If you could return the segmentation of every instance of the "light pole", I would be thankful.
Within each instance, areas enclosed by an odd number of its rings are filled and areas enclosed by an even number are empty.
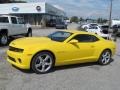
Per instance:
[[[111,35],[110,36],[111,31],[111,27],[112,19],[112,12],[113,0],[110,0],[110,6],[109,19],[109,31],[108,29],[109,35],[108,39],[109,39]]]

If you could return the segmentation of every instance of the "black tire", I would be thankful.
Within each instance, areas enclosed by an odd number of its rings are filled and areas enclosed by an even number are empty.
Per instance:
[[[0,44],[3,45],[7,45],[8,41],[8,37],[6,33],[1,33],[0,36]]]
[[[47,73],[51,71],[55,64],[55,62],[54,58],[52,54],[48,52],[41,52],[37,54],[33,57],[33,58],[31,62],[31,68],[35,73],[39,74],[43,74]],[[43,68],[45,69],[47,70],[43,70]],[[47,56],[48,59],[46,59]],[[41,59],[41,60],[40,61],[40,59]]]
[[[118,32],[117,37],[120,37],[120,33],[119,34]]]
[[[110,63],[111,61],[111,51],[109,50],[104,50],[100,56],[98,61],[100,65],[106,65]]]
[[[28,37],[32,37],[32,30],[28,30],[27,34],[24,36]]]

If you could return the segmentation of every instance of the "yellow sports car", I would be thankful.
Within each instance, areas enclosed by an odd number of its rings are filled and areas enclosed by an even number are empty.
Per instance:
[[[66,65],[79,63],[92,62],[98,62],[103,65],[109,64],[111,60],[112,55],[116,54],[115,53],[115,43],[112,41],[103,39],[103,38],[94,34],[80,31],[69,30],[67,31],[57,31],[51,34],[46,37],[38,37],[24,38],[18,39],[10,43],[12,44],[9,45],[9,49],[7,52],[7,60],[12,64],[22,69],[31,69],[36,73],[46,73],[50,71],[54,66]]]

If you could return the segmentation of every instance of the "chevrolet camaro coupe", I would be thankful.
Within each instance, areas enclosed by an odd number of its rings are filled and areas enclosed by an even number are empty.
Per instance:
[[[95,34],[79,31],[69,30],[67,31],[57,31],[45,37],[34,37],[24,38],[18,39],[10,43],[9,48],[9,49],[7,52],[7,61],[11,63],[13,65],[21,69],[31,69],[36,73],[41,73],[41,74],[50,72],[54,66],[68,65],[73,64],[91,62],[97,62],[102,65],[106,65],[110,63],[111,59],[111,58],[115,53],[115,44],[113,41],[107,40]]]

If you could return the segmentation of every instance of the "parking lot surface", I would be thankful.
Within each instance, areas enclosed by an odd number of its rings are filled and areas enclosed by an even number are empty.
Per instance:
[[[8,46],[2,47],[0,47],[0,90],[120,90],[120,39],[118,38],[116,43],[117,45],[117,49],[116,54],[113,58],[113,63],[112,61],[109,65],[103,66],[101,66],[96,63],[91,63],[74,65],[58,67],[56,67],[54,71],[50,73],[46,74],[36,74],[31,71],[28,71],[20,70],[16,68],[9,64],[6,60],[6,51],[8,48]],[[33,30],[33,36],[45,36],[52,32],[56,31],[56,29],[54,29],[50,28],[52,29],[47,29]],[[76,25],[70,25],[70,30],[73,26],[74,28],[78,25],[74,24]]]

